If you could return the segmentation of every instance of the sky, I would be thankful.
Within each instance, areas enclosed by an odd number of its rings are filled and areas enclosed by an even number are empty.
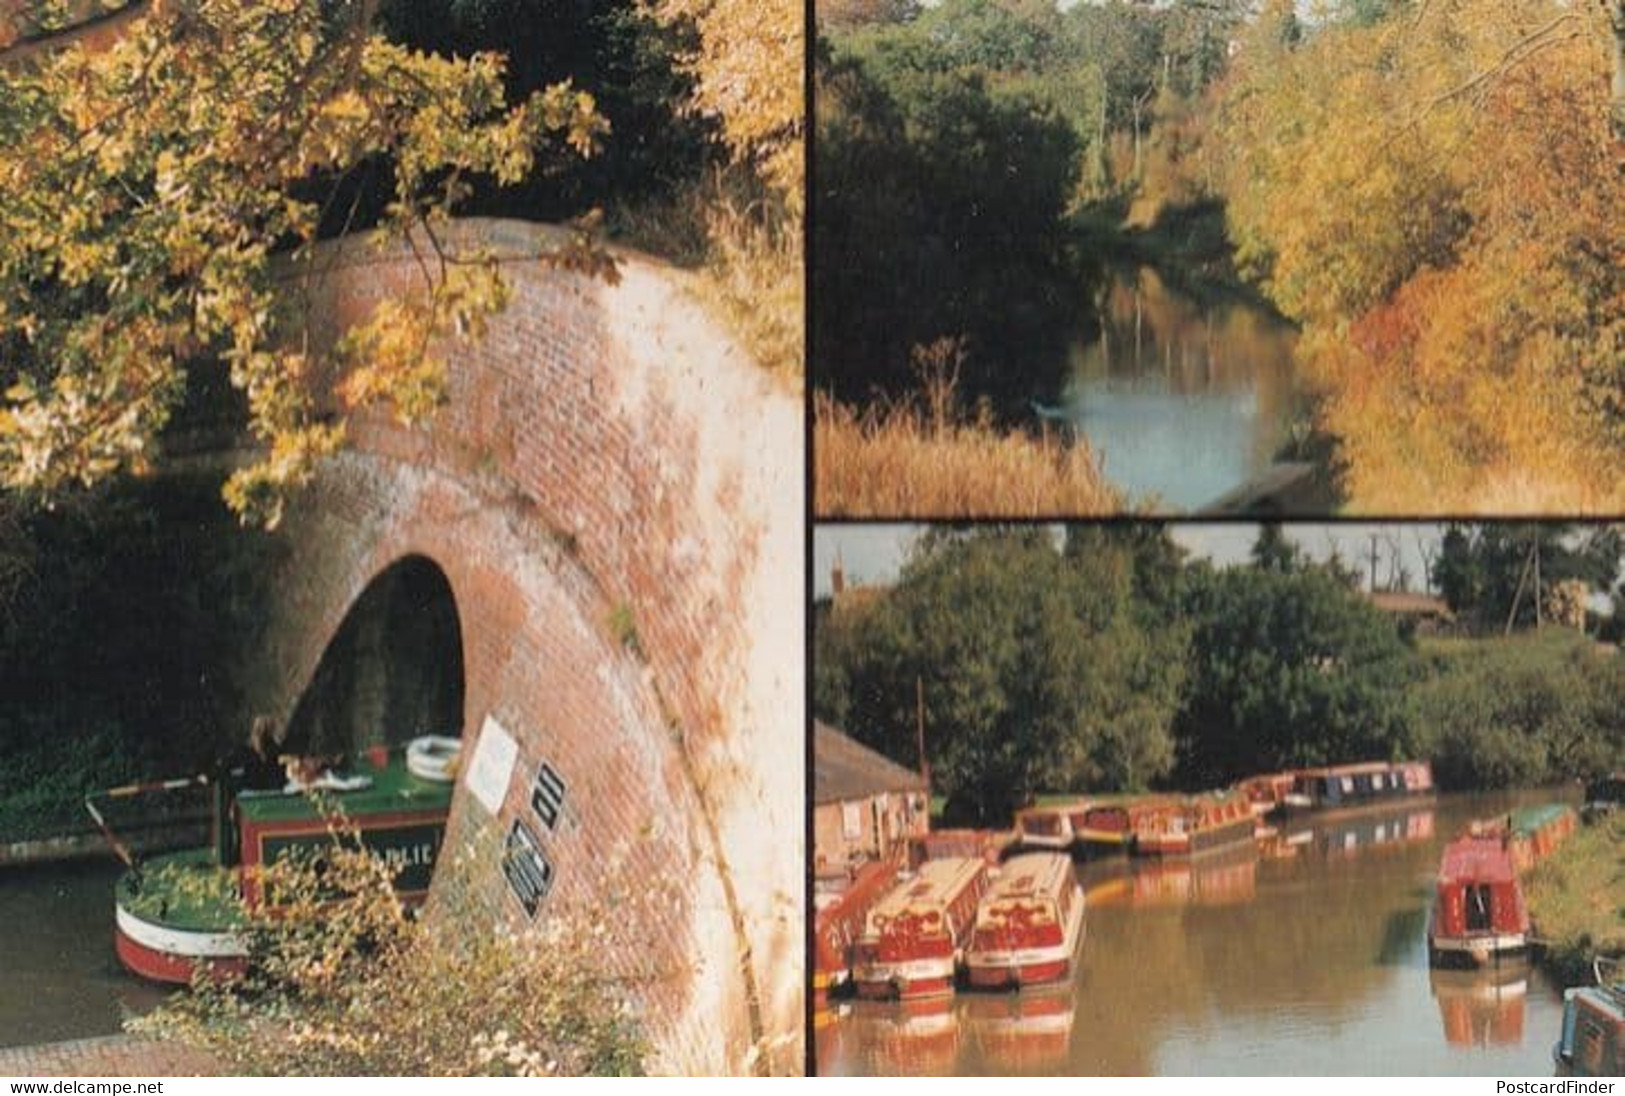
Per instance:
[[[1316,561],[1327,559],[1334,547],[1348,564],[1357,562],[1368,579],[1373,535],[1376,539],[1379,583],[1387,584],[1396,548],[1400,565],[1410,572],[1412,590],[1424,589],[1423,547],[1435,551],[1446,527],[1435,523],[1304,523],[1283,524],[1285,535]],[[888,584],[894,580],[920,526],[903,524],[861,525],[819,525],[815,526],[813,577],[815,598],[830,594],[831,570],[838,553],[850,584]],[[1257,524],[1228,522],[1170,522],[1172,537],[1195,558],[1208,558],[1221,567],[1245,562],[1259,531]]]

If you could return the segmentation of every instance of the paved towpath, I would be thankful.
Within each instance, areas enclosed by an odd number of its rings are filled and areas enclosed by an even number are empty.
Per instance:
[[[109,1036],[13,1048],[0,1048],[0,1077],[67,1079],[78,1077],[132,1077],[205,1076],[218,1075],[222,1070],[209,1056],[179,1045],[155,1042],[126,1035]]]

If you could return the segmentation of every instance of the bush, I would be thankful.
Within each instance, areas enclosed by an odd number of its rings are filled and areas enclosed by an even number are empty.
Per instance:
[[[142,1034],[185,1042],[213,1056],[232,1071],[256,1075],[393,1075],[460,1076],[622,1075],[642,1073],[649,1050],[630,996],[639,977],[606,971],[605,954],[617,941],[617,925],[638,921],[554,910],[536,930],[464,934],[452,918],[414,919],[403,907],[392,887],[393,870],[378,857],[355,848],[343,819],[333,821],[334,844],[316,857],[284,859],[263,872],[263,885],[281,899],[277,914],[243,911],[250,946],[251,970],[241,981],[214,984],[204,978],[131,1027]]]
[[[1610,771],[1625,762],[1625,661],[1574,633],[1554,629],[1545,633],[1470,644],[1435,653],[1428,662],[1426,678],[1412,689],[1408,698],[1409,718],[1422,751],[1433,758],[1438,782],[1444,788],[1490,788],[1549,783]]]

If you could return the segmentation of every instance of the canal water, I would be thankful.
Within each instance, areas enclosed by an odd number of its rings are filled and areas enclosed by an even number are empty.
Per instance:
[[[1148,267],[1117,272],[1106,286],[1096,326],[1073,342],[1061,407],[1055,412],[1075,426],[1104,464],[1106,479],[1136,500],[1155,501],[1159,509],[1185,511],[1205,506],[1257,476],[1272,464],[1284,446],[1308,426],[1308,409],[1293,360],[1296,332],[1288,323],[1264,307],[1234,297],[1206,304],[1179,293]]]
[[[0,1047],[20,1046],[117,1033],[125,1016],[148,1012],[163,999],[163,991],[124,972],[113,949],[113,887],[123,867],[110,858],[36,866],[0,867],[0,946]]]
[[[1552,792],[1443,797],[1435,803],[1292,828],[1259,848],[1207,854],[1192,863],[1103,860],[1077,868],[1087,896],[1086,936],[1075,977],[1061,988],[1000,994],[967,993],[920,1004],[841,1001],[815,1018],[816,1065],[823,1074],[1369,1075],[1550,1075],[1561,1014],[1561,996],[1538,969],[1521,962],[1487,974],[1430,972],[1424,939],[1434,877],[1443,843],[1472,820],[1555,798]]]

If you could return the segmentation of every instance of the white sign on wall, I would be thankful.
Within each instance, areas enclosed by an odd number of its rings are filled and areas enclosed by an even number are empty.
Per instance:
[[[518,752],[517,742],[493,716],[487,715],[483,723],[471,763],[466,767],[465,786],[492,815],[498,815],[510,783]]]

